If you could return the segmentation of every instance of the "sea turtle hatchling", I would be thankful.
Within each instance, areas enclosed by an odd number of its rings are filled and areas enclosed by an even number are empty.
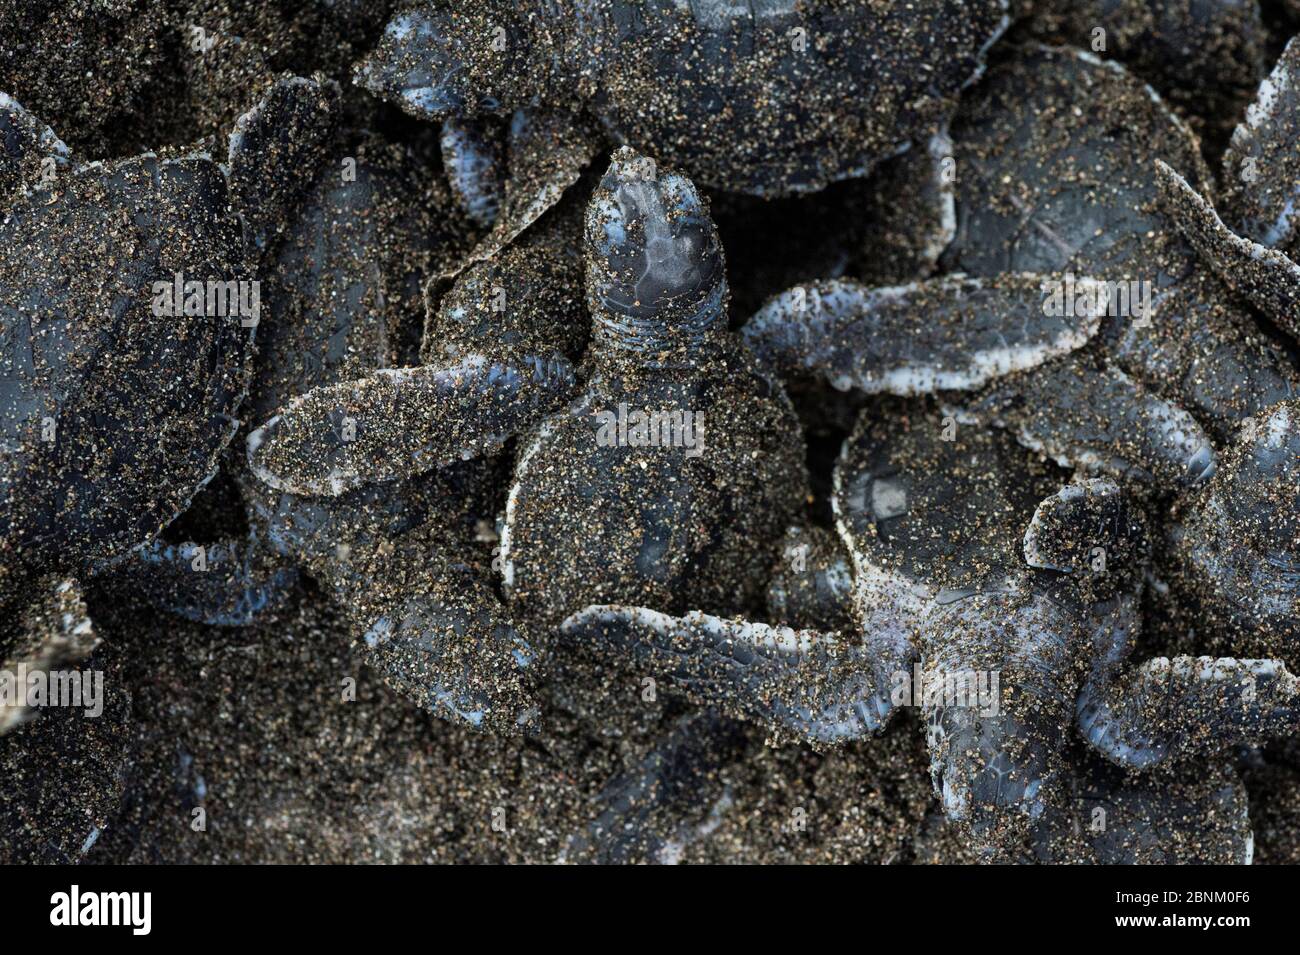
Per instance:
[[[952,413],[963,421],[1008,426],[1022,442],[1067,466],[1082,465],[1159,488],[1195,485],[1214,474],[1214,442],[1231,440],[1241,422],[1297,392],[1300,376],[1281,344],[1268,338],[1222,284],[1204,268],[1163,207],[1155,173],[1163,160],[1198,183],[1208,180],[1193,137],[1153,93],[1115,64],[1071,50],[1030,46],[996,67],[965,103],[952,126],[956,225],[939,265],[950,273],[897,289],[875,289],[846,278],[805,284],[774,297],[742,330],[753,351],[782,373],[817,373],[839,388],[907,395],[929,391],[915,374],[893,379],[869,373],[880,345],[879,324],[903,295],[922,303],[945,287],[968,288],[1023,272],[1088,276],[1044,285],[1039,322],[1052,310],[1068,313],[1080,302],[1099,312],[1100,330],[1089,346],[1060,361],[994,381],[969,398],[953,396]],[[938,389],[979,385],[942,372],[920,347],[916,364]],[[1275,206],[1286,198],[1276,190]]]
[[[116,582],[161,608],[189,619],[224,626],[249,626],[289,605],[295,579],[304,571],[354,617],[364,652],[389,684],[439,715],[503,733],[526,728],[535,709],[520,678],[530,656],[527,641],[502,620],[498,601],[475,566],[476,532],[495,511],[498,467],[486,457],[412,475],[408,480],[369,484],[340,495],[314,495],[300,486],[268,485],[248,471],[243,455],[229,463],[244,506],[249,534],[194,541],[155,541],[121,569]],[[327,161],[283,228],[278,251],[267,265],[265,306],[274,319],[266,323],[245,412],[256,420],[267,418],[287,397],[355,375],[374,374],[398,361],[423,310],[422,286],[468,249],[472,236],[445,185],[425,172],[424,158],[413,151],[368,135],[341,161]],[[465,271],[445,298],[481,278],[485,265]],[[344,417],[328,424],[345,441],[354,423]],[[391,639],[390,629],[400,630],[410,645]]]
[[[920,705],[927,721],[932,778],[946,813],[990,859],[1014,852],[1059,810],[1072,765],[1065,752],[1072,725],[1092,747],[1127,770],[1146,771],[1230,745],[1293,733],[1300,718],[1300,684],[1280,660],[1177,657],[1128,663],[1142,621],[1138,610],[1144,571],[1139,562],[1109,564],[1113,585],[1100,593],[1087,585],[1086,575],[1036,568],[1022,559],[1021,532],[1032,527],[1031,555],[1046,554],[1042,509],[1033,502],[1053,480],[1000,432],[963,429],[945,441],[942,421],[933,412],[886,424],[864,414],[837,465],[834,502],[837,528],[852,562],[857,632],[851,637],[692,613],[677,618],[648,608],[595,605],[567,619],[562,628],[569,638],[677,683],[696,701],[765,722],[780,734],[826,744],[880,732],[900,705]],[[1064,526],[1082,526],[1087,519],[1078,514]],[[1271,481],[1287,481],[1287,471],[1273,471]]]
[[[612,0],[446,5],[428,0],[407,6],[394,16],[375,50],[357,67],[356,82],[423,118],[510,112],[527,105],[593,113],[618,141],[652,154],[706,186],[772,196],[814,191],[838,179],[866,175],[874,165],[914,141],[925,141],[952,110],[961,89],[980,75],[985,54],[1010,23],[1006,0],[926,0],[899,5],[843,0],[684,3],[679,0]]]
[[[482,309],[483,288],[443,303],[446,310],[426,332],[425,357],[439,362],[413,369],[393,369],[300,395],[248,439],[251,470],[270,485],[308,494],[338,494],[375,481],[393,481],[476,455],[518,432],[521,443],[501,531],[499,569],[512,616],[543,638],[562,618],[594,600],[638,600],[674,613],[699,604],[726,614],[760,602],[773,553],[786,526],[800,521],[807,495],[800,428],[783,390],[725,327],[726,278],[717,232],[691,182],[624,147],[616,152],[588,205],[586,217],[586,301],[594,336],[576,374],[558,352],[557,336],[572,333],[528,294],[527,271],[514,280],[526,293],[501,316]],[[952,289],[936,298],[932,349],[953,369],[980,367],[980,381],[1063,354],[1087,341],[1097,324],[1090,315],[1032,324],[1041,276],[1027,276],[988,283],[967,303]],[[880,375],[902,375],[914,356],[905,349],[884,351],[877,360]],[[351,439],[343,442],[332,422],[341,414],[356,422]],[[573,402],[538,419],[535,397],[557,408],[566,394]],[[531,255],[527,243],[512,254]]]
[[[45,599],[46,582],[93,575],[147,541],[174,518],[216,471],[219,457],[239,426],[235,416],[245,392],[260,304],[252,277],[261,244],[259,222],[303,185],[300,168],[331,121],[332,90],[298,78],[275,83],[263,102],[237,124],[225,165],[199,153],[165,159],[151,153],[107,163],[74,164],[61,141],[11,97],[0,94],[0,470],[0,601],[11,607]],[[27,640],[18,632],[0,637],[0,658]],[[22,623],[18,611],[5,619],[9,630]]]

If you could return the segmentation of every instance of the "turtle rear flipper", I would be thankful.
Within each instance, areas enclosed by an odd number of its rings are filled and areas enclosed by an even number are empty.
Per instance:
[[[1295,668],[1300,664],[1300,507],[1300,400],[1286,400],[1243,424],[1238,442],[1224,453],[1224,465],[1203,494],[1190,503],[1179,524],[1170,529],[1169,541],[1183,573],[1178,583],[1196,607],[1210,616],[1220,634],[1231,640],[1223,645],[1230,653],[1279,658]]]
[[[568,838],[561,861],[608,865],[641,862],[674,863],[687,844],[710,833],[707,820],[691,826],[691,818],[706,814],[705,800],[717,797],[709,817],[714,817],[725,805],[725,795],[717,795],[722,786],[718,771],[744,752],[745,734],[741,725],[707,710],[680,718],[633,768],[610,779],[594,798],[594,818]]]
[[[1161,200],[1167,213],[1194,248],[1222,280],[1294,338],[1300,341],[1300,266],[1282,252],[1236,234],[1224,224],[1215,208],[1180,176],[1161,161],[1157,161],[1156,170],[1161,189]]]
[[[796,287],[773,298],[743,327],[742,334],[752,350],[779,372],[805,371],[820,374],[836,388],[900,395],[928,394],[938,390],[972,390],[1009,373],[1029,369],[1084,345],[1098,331],[1100,310],[1064,310],[1052,317],[1044,307],[1052,286],[1066,286],[1065,277],[1025,273],[986,279],[954,275],[897,287],[872,289],[852,280],[836,279]],[[1075,290],[1097,304],[1103,286],[1088,278],[1072,279]]]
[[[1073,606],[1056,602],[1044,593],[1027,594],[984,592],[936,602],[926,615],[919,705],[926,719],[932,780],[948,817],[967,832],[983,857],[1000,858],[1018,844],[1059,797],[1062,785],[1064,728],[1068,726],[1075,685],[1072,663],[1083,621]]]
[[[443,122],[440,140],[440,150],[449,185],[463,211],[477,225],[491,229],[500,213],[505,176],[504,163],[504,144],[497,136],[498,131],[489,121],[449,117]]]
[[[1066,485],[1038,505],[1023,538],[1024,559],[1028,566],[1070,574],[1097,595],[1108,594],[1141,573],[1151,556],[1150,534],[1145,514],[1130,495],[1108,478],[1084,480]]]
[[[852,606],[853,574],[849,558],[834,535],[826,529],[810,525],[788,527],[781,549],[782,556],[773,569],[766,596],[767,608],[774,622],[800,629],[814,629],[828,631],[849,631],[853,613]]]
[[[1250,864],[1253,853],[1253,836],[1246,789],[1228,761],[1212,761],[1207,765],[1180,765],[1137,775],[1122,771],[1085,747],[1075,747],[1068,755],[1068,794],[1035,831],[1031,841],[1033,861],[1049,864],[1133,865],[1138,864]]]
[[[531,689],[535,649],[514,625],[484,577],[468,565],[460,563],[419,530],[407,538],[381,544],[331,567],[327,575],[337,597],[357,625],[369,660],[388,685],[434,715],[496,733],[513,734],[535,730],[540,713]]]
[[[699,704],[719,706],[725,712],[760,721],[781,735],[819,744],[843,742],[882,732],[894,712],[891,694],[894,673],[907,672],[913,652],[901,631],[865,630],[862,642],[845,640],[837,635],[720,618],[696,611],[678,619],[649,609],[594,605],[566,619],[560,627],[566,638],[588,649],[663,676]]]

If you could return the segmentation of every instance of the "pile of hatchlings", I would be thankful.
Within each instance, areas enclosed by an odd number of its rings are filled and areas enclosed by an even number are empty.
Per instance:
[[[1300,32],[1296,0],[770,0],[284,0],[0,1],[0,862],[1229,863],[1300,862]]]

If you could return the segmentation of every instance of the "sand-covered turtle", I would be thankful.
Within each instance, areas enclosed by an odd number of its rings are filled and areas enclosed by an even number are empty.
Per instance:
[[[518,729],[529,706],[517,680],[508,687],[491,687],[479,672],[514,672],[516,662],[493,659],[494,646],[528,660],[527,643],[498,619],[497,598],[477,580],[488,576],[475,568],[475,536],[493,514],[495,468],[490,460],[473,461],[336,496],[313,496],[310,489],[268,486],[248,472],[241,454],[230,471],[243,501],[244,519],[209,527],[210,538],[155,542],[122,571],[121,582],[156,605],[194,620],[226,626],[247,626],[285,606],[300,570],[308,573],[354,615],[372,660],[391,684],[442,715],[501,730]],[[254,422],[263,421],[291,395],[399,363],[417,334],[424,308],[422,288],[468,250],[472,234],[445,184],[425,171],[427,156],[371,136],[346,149],[336,144],[293,213],[279,223],[279,248],[265,267],[267,320],[245,412]],[[418,655],[390,640],[388,628],[398,626],[422,647]],[[329,422],[339,440],[350,439],[355,423],[345,416]],[[442,670],[431,676],[426,660],[438,659]],[[248,526],[246,537],[231,536],[241,522]]]
[[[296,78],[276,83],[263,101],[238,122],[223,163],[199,152],[167,159],[152,154],[106,163],[75,163],[60,140],[11,97],[0,94],[0,208],[0,356],[4,369],[0,399],[0,600],[14,609],[47,593],[49,574],[61,579],[96,574],[158,534],[216,472],[220,456],[235,434],[261,309],[256,269],[267,219],[303,186],[301,168],[331,121],[331,90]],[[5,635],[6,648],[22,635]]]
[[[1300,716],[1300,684],[1279,659],[1156,658],[1134,665],[1129,659],[1141,626],[1142,548],[1124,545],[1141,528],[1112,521],[1058,521],[1058,525],[1085,528],[1109,555],[1107,588],[1091,587],[1089,569],[1044,570],[1024,560],[1021,536],[1029,529],[1031,557],[1044,554],[1047,529],[1037,499],[1055,479],[1000,432],[963,428],[946,440],[941,417],[922,413],[912,420],[877,422],[864,414],[837,467],[834,505],[840,537],[853,565],[855,629],[835,634],[735,620],[699,612],[676,617],[647,608],[593,606],[565,621],[564,632],[584,645],[633,658],[641,669],[673,679],[695,699],[766,723],[778,731],[827,744],[880,731],[901,706],[920,706],[927,721],[932,777],[946,813],[990,857],[1003,857],[1047,836],[1042,829],[1061,810],[1073,771],[1066,747],[1075,728],[1092,747],[1128,771],[1146,771],[1203,753],[1220,760],[1225,745],[1293,733]],[[1087,488],[1066,498],[1086,501]],[[1274,488],[1289,472],[1273,473]]]
[[[1208,187],[1199,188],[1166,164],[1157,166],[1157,177],[1168,213],[1191,245],[1221,280],[1293,338],[1300,341],[1300,265],[1296,264],[1300,214],[1295,206],[1300,198],[1300,163],[1295,146],[1300,132],[1300,40],[1291,39],[1271,73],[1265,78],[1223,157],[1221,211],[1212,204]]]
[[[587,209],[587,301],[595,330],[583,384],[562,356],[536,355],[539,336],[586,338],[582,301],[554,302],[528,286],[504,323],[488,309],[472,273],[465,273],[461,298],[454,290],[425,345],[444,365],[392,372],[303,396],[250,438],[250,464],[264,480],[321,493],[373,480],[394,480],[474,455],[521,430],[521,449],[507,501],[498,565],[513,617],[549,626],[602,593],[622,593],[681,605],[697,599],[737,607],[760,592],[768,546],[804,503],[799,427],[779,386],[761,373],[724,326],[726,288],[720,248],[706,210],[688,180],[674,174],[643,178],[653,167],[628,150],[617,154]],[[518,418],[530,407],[519,390],[545,378],[552,367],[565,371],[559,387],[539,391],[548,403],[546,417]],[[672,424],[641,441],[627,438],[626,419],[636,409]],[[334,412],[356,417],[356,442],[343,443],[316,426]],[[525,243],[507,251],[505,262],[537,261],[547,250]],[[545,309],[578,308],[571,329]],[[746,426],[714,429],[710,421],[746,421]],[[330,477],[352,476],[332,487]],[[568,269],[561,256],[550,267]]]
[[[545,637],[550,627],[586,604],[620,598],[679,612],[696,605],[731,614],[758,605],[784,529],[800,522],[807,497],[799,425],[781,388],[725,327],[727,290],[722,252],[706,208],[688,180],[625,148],[618,150],[586,209],[586,306],[563,297],[555,276],[577,266],[552,239],[566,234],[564,205],[551,212],[556,222],[463,274],[426,330],[423,367],[380,371],[364,379],[316,389],[292,401],[249,439],[250,468],[268,484],[298,494],[347,494],[378,481],[394,482],[490,450],[515,433],[521,440],[501,531],[499,567],[511,614]],[[964,300],[951,282],[938,290],[939,320],[929,340],[936,364],[977,371],[971,384],[1045,361],[1087,342],[1097,323],[1087,315],[1032,329],[1027,314],[1036,307],[1040,276],[995,283]],[[885,377],[917,376],[932,386],[934,373],[917,367],[915,351],[905,345],[881,352],[876,365]],[[885,318],[883,342],[899,336],[907,299]],[[594,333],[585,359],[575,368],[587,313]],[[331,423],[341,415],[357,425],[346,441]]]
[[[973,386],[970,373],[942,375],[943,367],[924,368],[928,342],[888,336],[919,352],[918,363],[933,381],[890,381],[866,372],[881,346],[875,328],[891,302],[918,306],[930,303],[945,289],[965,301],[976,288],[1026,272],[1052,276],[1040,290],[1034,323],[1045,328],[1065,316],[1092,312],[1101,326],[1091,346],[1033,372],[1008,376],[952,406],[960,418],[1011,428],[1024,443],[1057,459],[1159,484],[1192,484],[1212,474],[1214,440],[1230,440],[1240,422],[1295,393],[1300,375],[1282,347],[1257,329],[1254,319],[1204,267],[1162,208],[1156,162],[1183,169],[1196,183],[1209,181],[1193,137],[1151,90],[1129,77],[1120,66],[1074,50],[1031,47],[995,68],[964,105],[953,126],[955,226],[939,266],[949,273],[895,290],[842,279],[799,286],[771,300],[744,329],[755,350],[779,370],[818,374],[841,388],[902,394]],[[816,295],[813,309],[791,306]]]
[[[1191,114],[1213,134],[1246,106],[1263,73],[1268,36],[1259,3],[1251,0],[1045,0],[1033,4],[1025,21],[1018,25],[1019,32],[1050,43],[1065,43],[1120,62],[1148,82],[1179,109]]]
[[[745,4],[618,0],[596,2],[447,4],[430,0],[408,5],[394,15],[376,49],[357,67],[356,81],[414,115],[437,120],[449,115],[508,114],[527,105],[593,113],[617,141],[654,155],[706,186],[772,196],[816,190],[840,178],[865,175],[874,165],[914,140],[924,142],[952,110],[961,89],[980,74],[986,51],[1009,25],[1008,3],[997,0],[961,3],[937,0],[890,6],[855,0]]]

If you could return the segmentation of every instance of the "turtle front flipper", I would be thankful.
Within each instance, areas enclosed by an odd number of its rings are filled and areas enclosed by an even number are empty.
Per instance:
[[[228,162],[231,203],[243,218],[246,239],[254,256],[264,253],[284,226],[296,200],[312,183],[322,166],[339,117],[340,89],[334,81],[318,82],[300,77],[278,79],[251,110],[238,118],[229,139]]]
[[[717,771],[742,754],[746,737],[741,725],[708,710],[680,718],[633,768],[610,779],[594,799],[595,817],[568,838],[561,860],[568,863],[621,864],[640,862],[674,863],[691,840],[708,835],[707,819],[718,814],[727,803]],[[703,802],[712,798],[712,807]]]
[[[1156,161],[1156,171],[1161,190],[1161,199],[1166,212],[1197,252],[1226,284],[1245,298],[1294,338],[1300,340],[1300,266],[1284,253],[1236,234],[1224,224],[1215,208],[1180,176],[1162,162]]]
[[[1106,285],[1091,279],[1023,273],[985,279],[955,275],[890,288],[871,288],[849,279],[833,279],[791,289],[769,300],[741,331],[750,349],[781,374],[798,371],[818,373],[837,389],[904,395],[928,394],[938,390],[971,390],[1009,373],[1027,370],[1080,347],[1096,334],[1106,303]],[[1070,301],[1052,310],[1051,290],[1068,288]],[[1089,308],[1075,309],[1076,298],[1091,303]]]
[[[564,357],[531,358],[516,366],[477,353],[443,365],[381,370],[362,380],[317,388],[291,401],[282,412],[248,436],[248,461],[253,472],[271,487],[296,494],[337,496],[368,481],[393,481],[495,450],[510,436],[562,402],[575,388],[574,366]]]
[[[520,242],[466,269],[435,306],[431,282],[419,367],[376,370],[358,380],[319,386],[291,400],[277,415],[248,437],[249,461],[254,473],[272,487],[300,494],[337,495],[368,481],[395,481],[488,452],[558,409],[575,394],[577,381],[574,363],[585,347],[589,320],[580,295],[582,261],[573,245],[580,232],[575,210],[571,217],[555,215]]]
[[[1170,762],[1178,756],[1240,744],[1254,744],[1300,732],[1300,683],[1281,661],[1179,656],[1148,659],[1112,681],[1095,679],[1085,684],[1077,701],[1077,720],[1080,733],[1094,748],[1119,765],[1137,771]]]
[[[648,609],[595,604],[563,621],[560,631],[573,642],[665,678],[699,704],[716,706],[737,716],[760,721],[781,735],[821,744],[842,742],[881,732],[893,714],[892,689],[898,673],[910,674],[911,648],[901,630],[866,631],[860,643],[843,640],[837,635],[716,617],[696,611],[677,618]]]
[[[1300,153],[1295,146],[1300,140],[1300,39],[1292,37],[1268,77],[1261,84],[1243,122],[1236,127],[1222,161],[1223,194],[1219,204],[1227,223],[1236,234],[1268,248],[1280,250],[1294,249],[1294,241],[1300,233]]]
[[[1162,399],[1114,367],[1083,355],[1072,355],[1033,371],[997,382],[957,415],[978,422],[991,422],[1009,428],[1024,446],[1048,455],[1063,466],[1084,468],[1163,487],[1186,487],[1206,481],[1215,471],[1215,458],[1210,438],[1187,411]]]

